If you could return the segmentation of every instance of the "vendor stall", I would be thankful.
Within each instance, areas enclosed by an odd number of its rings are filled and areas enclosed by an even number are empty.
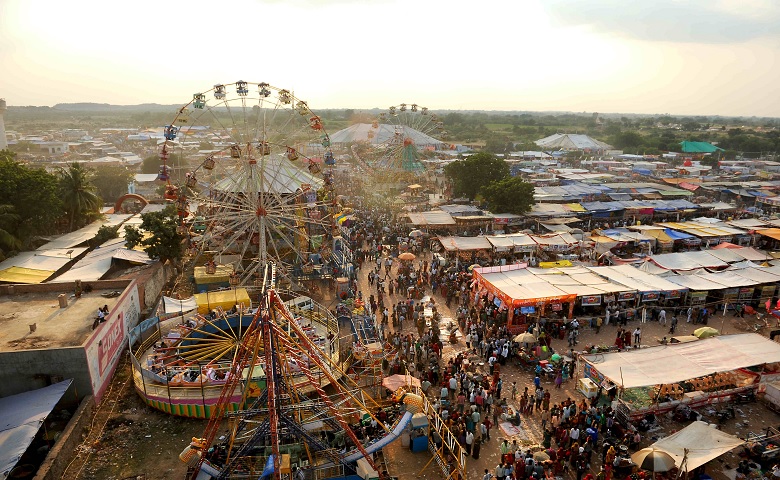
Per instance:
[[[764,375],[775,375],[780,361],[780,345],[758,334],[740,334],[714,337],[695,342],[660,346],[623,352],[583,356],[585,377],[590,378],[598,385],[615,384],[620,388],[618,415],[622,420],[639,419],[649,413],[658,414],[670,411],[682,404],[694,407],[726,400],[743,392],[754,391]]]
[[[674,458],[676,467],[683,472],[692,472],[699,467],[745,443],[742,439],[713,428],[703,421],[695,421],[681,430],[652,444],[651,448],[665,452]],[[719,465],[719,469],[724,468]]]

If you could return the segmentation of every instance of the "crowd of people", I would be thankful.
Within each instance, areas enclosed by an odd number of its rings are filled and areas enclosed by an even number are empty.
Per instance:
[[[393,346],[395,357],[387,364],[388,373],[410,373],[421,380],[422,388],[453,435],[472,458],[479,459],[482,446],[504,434],[497,432],[502,423],[536,425],[542,437],[541,449],[536,451],[505,441],[500,444],[501,463],[485,475],[506,480],[544,478],[545,472],[558,475],[569,471],[578,479],[590,471],[598,472],[597,478],[612,479],[619,464],[618,445],[636,446],[640,438],[636,432],[625,432],[616,421],[607,395],[600,390],[594,399],[577,402],[569,398],[561,402],[552,401],[551,390],[558,388],[574,374],[575,349],[582,326],[576,319],[567,319],[562,313],[554,318],[539,318],[526,326],[538,340],[537,346],[516,342],[507,325],[507,310],[473,294],[468,261],[448,266],[440,256],[428,254],[428,245],[424,238],[409,236],[408,227],[396,222],[390,212],[379,209],[365,209],[358,227],[352,230],[351,242],[359,275],[367,280],[369,292],[362,292],[355,281],[352,294],[360,298],[369,297],[368,303],[382,325],[385,340]],[[604,310],[599,322],[591,320],[590,327],[596,329],[611,324],[616,326],[621,349],[639,341],[641,329],[624,328],[630,316],[617,303]],[[442,301],[454,315],[465,347],[447,359],[443,355],[444,347],[438,321],[440,307]],[[513,381],[506,384],[501,372],[508,364],[526,369],[533,381],[526,385]],[[565,339],[568,348],[558,360],[542,366],[539,348],[547,359],[554,355],[553,339]],[[660,311],[639,312],[635,317],[658,318]],[[413,253],[414,260],[402,260],[398,257],[405,252]],[[430,440],[439,443],[442,439],[435,435]]]

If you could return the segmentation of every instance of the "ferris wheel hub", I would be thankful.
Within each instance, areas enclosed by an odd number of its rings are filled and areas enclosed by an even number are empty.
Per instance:
[[[265,208],[261,207],[258,207],[256,210],[256,216],[260,217],[264,217],[267,216],[267,212]]]

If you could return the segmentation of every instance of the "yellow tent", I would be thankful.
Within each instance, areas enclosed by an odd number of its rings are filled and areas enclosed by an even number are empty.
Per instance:
[[[16,283],[23,284],[39,284],[45,281],[55,273],[54,271],[33,269],[21,267],[13,266],[0,271],[0,282]]]
[[[205,314],[216,307],[220,307],[226,311],[232,309],[234,305],[242,304],[247,308],[251,307],[251,301],[246,288],[238,288],[236,289],[215,291],[197,294],[194,295],[198,308],[198,313]]]
[[[540,262],[539,265],[540,268],[553,268],[572,267],[573,263],[568,260],[558,260],[560,261],[544,262]]]
[[[194,276],[196,284],[201,285],[215,283],[228,283],[231,275],[235,269],[230,265],[217,265],[214,274],[207,274],[205,266],[199,266],[194,268]]]

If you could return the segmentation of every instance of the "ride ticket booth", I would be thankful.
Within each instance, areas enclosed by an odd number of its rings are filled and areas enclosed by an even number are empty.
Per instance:
[[[411,435],[410,448],[412,452],[420,452],[428,450],[428,432],[429,422],[427,416],[422,413],[416,413],[412,418],[410,426],[412,430]]]

